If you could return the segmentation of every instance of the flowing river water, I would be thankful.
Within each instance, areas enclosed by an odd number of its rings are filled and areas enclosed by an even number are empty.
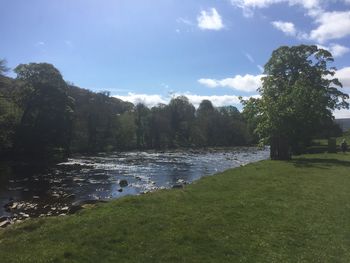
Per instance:
[[[131,152],[103,153],[93,156],[79,156],[71,158],[67,161],[45,169],[29,166],[14,166],[0,165],[0,217],[7,218],[10,222],[31,217],[58,215],[63,215],[73,211],[80,204],[97,200],[108,200],[117,198],[127,195],[135,195],[159,189],[180,187],[184,184],[193,182],[203,176],[217,173],[230,168],[236,167],[268,158],[269,152],[267,148],[261,149],[250,147],[239,147],[229,149],[198,151],[187,151],[143,152],[139,151]]]

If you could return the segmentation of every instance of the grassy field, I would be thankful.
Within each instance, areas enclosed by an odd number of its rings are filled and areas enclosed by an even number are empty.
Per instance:
[[[106,203],[71,216],[32,220],[0,231],[0,262],[6,263],[17,262],[257,262],[350,262],[350,154],[332,154],[306,155],[288,162],[274,161],[264,161],[227,171],[218,175],[206,177],[182,189],[160,191],[142,196],[133,196]]]
[[[316,139],[314,140],[313,141],[314,146],[309,147],[310,152],[314,152],[311,150],[315,150],[315,152],[319,153],[323,152],[327,152],[328,146],[328,140],[326,139]],[[338,137],[336,137],[336,142],[337,148],[340,152],[341,150],[340,146],[343,140],[344,139],[345,139],[348,145],[348,149],[350,145],[350,131],[346,131],[348,132],[344,132],[342,136]]]

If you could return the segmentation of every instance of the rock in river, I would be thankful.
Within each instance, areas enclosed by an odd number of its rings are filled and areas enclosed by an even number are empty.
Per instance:
[[[119,183],[120,187],[124,187],[128,186],[128,184],[127,180],[123,179],[119,181]]]

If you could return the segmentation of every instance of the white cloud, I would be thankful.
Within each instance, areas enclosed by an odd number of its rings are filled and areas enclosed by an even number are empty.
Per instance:
[[[172,97],[182,96],[180,95],[186,96],[193,105],[194,105],[197,109],[202,100],[210,100],[214,106],[218,107],[231,105],[235,105],[239,107],[241,106],[240,101],[238,96],[232,95],[199,95],[188,93],[175,93],[170,96],[165,97],[157,94],[150,95],[146,94],[141,94],[129,93],[125,96],[121,96],[117,95],[113,97],[115,97],[125,101],[131,102],[135,104],[140,103],[144,103],[146,106],[151,107],[155,106],[160,103],[168,104]],[[246,96],[242,99],[248,99],[252,97],[258,98],[261,95],[255,95],[251,96]]]
[[[260,65],[257,65],[257,66],[261,73],[265,72],[264,71],[264,67]]]
[[[202,10],[200,14],[197,18],[198,26],[200,29],[207,30],[220,30],[225,27],[224,26],[221,17],[215,8],[211,8],[210,10],[206,11]]]
[[[205,79],[203,78],[198,80],[199,83],[213,88],[216,87],[228,87],[236,90],[248,92],[253,92],[257,90],[261,85],[261,78],[265,75],[253,75],[247,74],[243,76],[237,75],[232,78],[227,78],[219,80],[213,79]]]
[[[160,95],[154,94],[155,95],[141,94],[137,94],[129,92],[127,96],[118,95],[112,96],[120,99],[122,99],[121,100],[130,102],[134,104],[142,103],[149,107],[151,107],[155,106],[160,103],[165,103],[169,102]]]
[[[277,21],[270,22],[274,27],[287,35],[296,37],[299,39],[305,39],[317,41],[319,43],[323,43],[329,40],[334,39],[338,39],[350,35],[350,11],[340,12],[326,12],[320,11],[317,16],[314,17],[314,22],[319,25],[315,29],[311,30],[310,34],[307,34],[296,29],[295,25],[291,22]],[[333,51],[341,56],[345,50],[342,46],[338,45],[333,45]]]
[[[334,77],[338,78],[341,83],[342,83],[344,89],[341,89],[342,92],[346,93],[350,92],[350,67],[344,67],[343,69],[337,70],[334,76]],[[348,109],[343,109],[339,110],[335,110],[333,113],[336,119],[343,118],[350,118],[350,110]],[[347,101],[350,103],[350,100]]]
[[[197,81],[201,84],[212,88],[220,86],[219,85],[219,84],[217,80],[211,79],[202,79],[204,78],[200,79]]]
[[[270,23],[277,29],[281,31],[286,35],[295,37],[299,39],[307,39],[309,38],[307,33],[301,31],[296,29],[295,25],[291,22],[278,21],[274,21]]]
[[[231,0],[231,2],[232,4],[241,8],[264,8],[277,3],[284,2],[284,0]]]
[[[287,35],[291,36],[295,36],[297,32],[297,31],[293,23],[289,22],[278,21],[274,21],[270,23],[277,29],[281,31]]]
[[[333,57],[340,57],[345,54],[349,52],[350,50],[350,48],[337,44],[332,43],[332,44],[328,45],[330,46],[317,45],[318,47],[329,51],[332,53]]]
[[[213,104],[214,106],[218,107],[228,105],[235,105],[240,103],[238,96],[232,95],[220,95],[222,96],[216,95],[208,96],[198,95],[188,94],[184,94],[197,109],[202,100],[210,100]]]
[[[315,29],[310,32],[310,39],[315,40],[321,43],[331,39],[338,39],[350,35],[350,11],[337,11],[333,12],[326,12],[322,13],[319,17],[315,18],[315,22],[320,25]]]
[[[336,71],[335,77],[339,79],[339,80],[342,84],[344,88],[349,88],[350,90],[350,67],[345,67],[341,69]]]
[[[178,95],[182,95],[186,96],[193,105],[194,105],[197,109],[202,100],[210,100],[215,107],[218,107],[232,105],[240,105],[240,103],[239,96],[231,95],[212,95],[208,96],[204,95],[197,95],[186,93],[188,94],[175,94]],[[251,97],[258,97],[258,95],[254,95],[256,96],[244,97],[242,98],[244,99],[248,99]]]
[[[306,39],[316,41],[319,43],[324,43],[327,41],[334,39],[339,39],[350,35],[350,11],[335,11],[329,12],[324,9],[327,5],[327,1],[321,0],[230,0],[233,5],[242,9],[245,16],[251,16],[254,14],[254,10],[258,8],[266,8],[274,4],[285,3],[291,6],[297,5],[302,7],[305,11],[305,15],[311,17],[316,27],[307,34],[296,29],[293,23],[289,22],[277,21],[272,22],[273,26],[290,36],[296,37],[299,39]],[[350,0],[343,0],[347,3],[350,3]]]

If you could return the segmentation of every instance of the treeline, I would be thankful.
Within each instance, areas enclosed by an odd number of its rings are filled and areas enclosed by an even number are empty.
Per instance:
[[[215,108],[209,100],[202,101],[197,111],[185,96],[173,97],[168,105],[162,104],[149,108],[142,104],[134,105],[110,96],[108,92],[95,93],[67,83],[59,72],[52,64],[40,63],[21,64],[15,68],[16,78],[11,78],[4,76],[7,70],[5,60],[0,60],[0,156],[5,156],[45,158],[68,156],[71,152],[92,153],[102,151],[141,149],[158,149],[184,147],[230,146],[250,144],[253,139],[243,118],[238,109],[232,106]]]

